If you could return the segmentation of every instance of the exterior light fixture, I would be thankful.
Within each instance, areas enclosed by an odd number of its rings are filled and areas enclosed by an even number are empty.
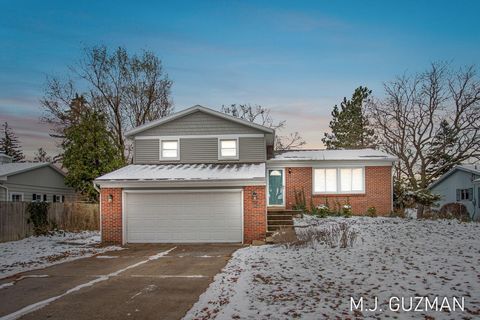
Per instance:
[[[252,193],[252,198],[255,202],[257,199],[257,193],[258,192],[254,191]]]
[[[113,200],[113,196],[114,195],[110,194],[108,196],[108,202],[110,202],[110,204]]]

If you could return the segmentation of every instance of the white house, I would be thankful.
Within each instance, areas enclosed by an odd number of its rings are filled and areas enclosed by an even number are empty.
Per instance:
[[[438,194],[442,197],[439,203],[439,208],[445,204],[457,202],[465,205],[472,219],[476,220],[480,220],[480,164],[473,164],[469,165],[458,165],[442,176],[428,187],[433,194]]]

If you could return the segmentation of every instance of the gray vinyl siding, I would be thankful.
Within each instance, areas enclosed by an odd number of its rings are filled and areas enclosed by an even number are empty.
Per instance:
[[[266,161],[266,143],[264,137],[245,137],[239,139],[239,157],[241,162],[262,162]]]
[[[214,116],[199,111],[155,127],[139,133],[138,136],[160,136],[201,135],[244,134],[254,134],[263,133],[265,132],[234,122]]]
[[[73,189],[65,185],[64,180],[64,176],[59,173],[55,170],[49,167],[40,168],[10,176],[1,184],[8,188],[9,196],[9,201],[11,197],[11,193],[23,193],[23,199],[28,202],[32,200],[32,195],[35,194],[47,195],[47,201],[52,202],[53,200],[53,195],[65,196],[65,201],[73,201],[76,199],[76,195]],[[0,188],[0,200],[7,200],[5,197],[5,192],[4,188]]]
[[[180,162],[185,163],[214,163],[218,161],[218,138],[181,138],[180,141]]]
[[[158,163],[159,161],[160,144],[158,139],[150,139],[146,140],[134,140],[134,162],[137,163],[147,164]]]
[[[169,162],[190,163],[211,163],[234,162],[264,162],[266,159],[265,137],[239,137],[239,160],[218,160],[218,138],[180,138],[179,142],[180,160]],[[135,155],[134,160],[136,164],[146,164],[163,163],[159,159],[159,139],[154,139],[142,140],[135,140]]]

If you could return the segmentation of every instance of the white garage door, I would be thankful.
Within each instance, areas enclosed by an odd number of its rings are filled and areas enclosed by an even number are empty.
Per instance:
[[[158,193],[125,193],[126,240],[131,243],[178,242],[242,242],[242,204],[241,191],[231,191],[215,191],[203,192],[199,191]]]

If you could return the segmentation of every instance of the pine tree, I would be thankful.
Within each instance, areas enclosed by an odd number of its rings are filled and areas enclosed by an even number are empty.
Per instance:
[[[35,154],[34,161],[35,162],[52,162],[52,159],[43,148],[44,147],[40,147]]]
[[[371,148],[375,147],[375,140],[374,131],[370,126],[369,122],[364,109],[365,105],[368,101],[371,91],[366,87],[359,86],[354,92],[350,101],[345,97],[339,108],[336,104],[331,114],[333,118],[330,122],[330,126],[332,133],[325,133],[322,141],[328,149],[352,149]]]
[[[18,162],[24,160],[25,157],[23,153],[18,139],[11,128],[9,127],[7,121],[3,125],[3,129],[4,137],[0,139],[0,152],[1,152],[11,157],[14,162]]]
[[[95,178],[123,166],[123,156],[116,147],[110,132],[107,127],[107,122],[105,117],[101,112],[90,109],[84,109],[77,122],[72,124],[64,130],[65,137],[62,145],[64,150],[63,159],[63,166],[67,169],[66,184],[86,195],[89,199],[94,201],[98,200],[98,193],[94,190],[92,182]]]

